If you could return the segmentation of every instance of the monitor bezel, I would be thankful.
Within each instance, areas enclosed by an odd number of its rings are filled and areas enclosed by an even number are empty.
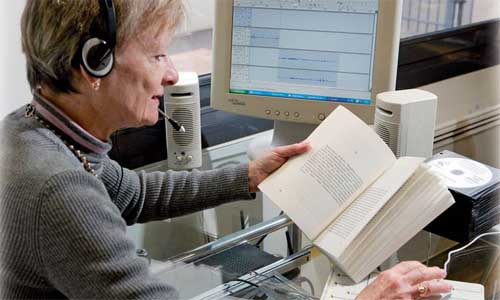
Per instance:
[[[343,105],[368,124],[373,124],[376,95],[381,92],[395,90],[399,48],[402,7],[402,0],[379,0],[379,8],[377,22],[377,32],[376,36],[371,99],[371,104],[356,104],[325,101],[293,99],[287,98],[230,93],[231,61],[233,0],[215,0],[215,25],[213,35],[213,55],[211,93],[211,106],[216,109],[245,115],[280,121],[314,124],[318,124],[332,111],[339,105]]]

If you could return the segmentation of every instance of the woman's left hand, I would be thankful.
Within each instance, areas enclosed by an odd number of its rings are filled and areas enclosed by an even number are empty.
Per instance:
[[[258,185],[268,176],[282,165],[290,158],[296,155],[301,154],[309,150],[309,143],[305,142],[284,146],[274,148],[271,152],[267,153],[260,158],[250,162],[249,167],[249,192],[258,192]]]

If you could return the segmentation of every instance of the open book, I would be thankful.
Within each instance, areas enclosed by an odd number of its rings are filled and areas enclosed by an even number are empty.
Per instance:
[[[260,189],[293,220],[309,239],[326,254],[349,276],[355,281],[359,282],[455,201],[441,180],[422,164],[424,158],[406,157],[397,159],[389,148],[371,128],[341,105],[324,120],[308,138],[311,148],[309,152],[291,159],[259,185]]]

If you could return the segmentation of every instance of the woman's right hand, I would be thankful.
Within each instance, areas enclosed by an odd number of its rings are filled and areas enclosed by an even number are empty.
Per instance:
[[[420,263],[415,261],[406,261],[398,264],[392,268],[385,271],[379,274],[375,281],[362,290],[356,299],[359,300],[391,300],[421,299],[433,296],[438,296],[442,293],[449,293],[452,288],[450,284],[440,280],[446,278],[446,272],[438,267],[427,267]]]

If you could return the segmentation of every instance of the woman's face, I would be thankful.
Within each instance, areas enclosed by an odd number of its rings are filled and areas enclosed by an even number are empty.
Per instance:
[[[159,98],[164,95],[164,86],[175,84],[178,80],[178,74],[167,53],[171,35],[169,30],[159,31],[154,28],[129,41],[117,51],[114,69],[109,75],[103,79],[101,91],[104,95],[105,109],[109,112],[119,128],[130,127],[137,127],[156,124],[158,117]]]

